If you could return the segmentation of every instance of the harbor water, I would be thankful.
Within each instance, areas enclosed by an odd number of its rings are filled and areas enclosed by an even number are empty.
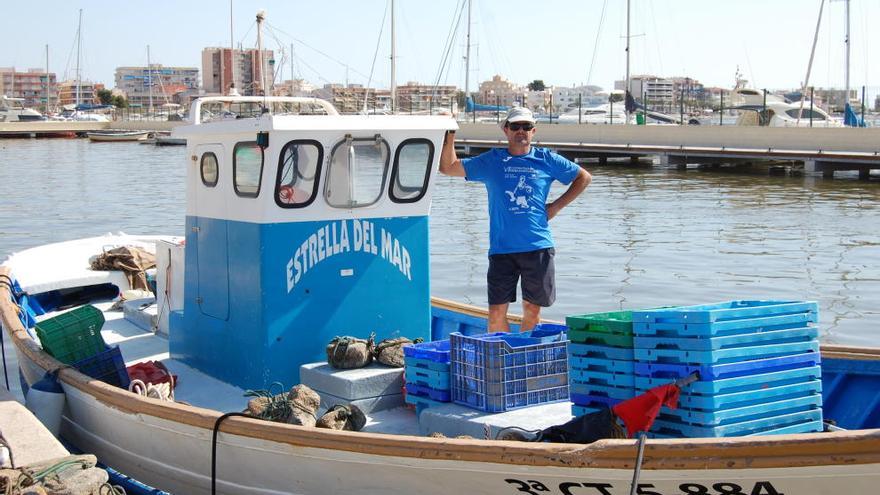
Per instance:
[[[823,342],[880,347],[880,182],[849,178],[777,177],[704,171],[605,166],[589,168],[594,180],[587,192],[551,222],[556,241],[557,301],[543,316],[559,320],[569,314],[715,302],[733,299],[792,299],[817,301],[820,307]],[[0,183],[6,185],[0,199],[0,258],[27,247],[111,232],[184,235],[186,150],[182,147],[160,147],[130,143],[91,143],[84,139],[0,139]],[[440,175],[436,181],[431,222],[431,290],[434,295],[481,306],[486,305],[485,274],[487,266],[488,220],[484,186]],[[565,189],[557,185],[553,197]]]

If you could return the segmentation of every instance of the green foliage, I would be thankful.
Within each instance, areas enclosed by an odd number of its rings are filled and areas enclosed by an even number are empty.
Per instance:
[[[112,100],[113,100],[113,96],[111,91],[107,89],[102,89],[97,91],[97,95],[101,104],[107,105],[111,104]]]
[[[128,104],[127,100],[124,96],[118,95],[112,97],[112,101],[111,102],[115,107],[120,108],[127,108]]]
[[[528,84],[528,89],[532,91],[542,91],[546,89],[546,86],[543,80],[534,80]]]

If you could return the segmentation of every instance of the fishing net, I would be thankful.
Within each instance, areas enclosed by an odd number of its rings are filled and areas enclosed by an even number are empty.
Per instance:
[[[362,411],[355,405],[335,405],[329,410],[317,421],[316,426],[322,428],[326,428],[339,430],[360,431],[366,423],[366,417]]]
[[[416,343],[422,342],[422,339],[411,340],[405,337],[398,337],[400,338],[386,339],[381,341],[375,347],[375,359],[382,364],[392,367],[404,367],[404,347]]]
[[[336,337],[327,345],[326,350],[328,364],[337,369],[352,369],[364,367],[371,363],[373,359],[374,347],[374,336],[372,333],[370,338],[366,340],[361,339],[350,336]]]

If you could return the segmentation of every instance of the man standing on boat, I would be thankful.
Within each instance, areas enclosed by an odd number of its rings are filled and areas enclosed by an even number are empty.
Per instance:
[[[490,226],[489,270],[488,268],[489,331],[509,331],[507,316],[509,303],[516,301],[516,287],[521,276],[523,314],[522,331],[531,330],[539,320],[541,308],[551,306],[555,299],[554,245],[548,222],[584,191],[591,181],[591,175],[573,162],[546,148],[531,147],[531,142],[536,132],[535,120],[528,108],[514,107],[508,113],[501,125],[508,140],[508,148],[496,148],[473,158],[458,159],[454,146],[454,130],[447,133],[440,159],[440,173],[485,183],[488,194]],[[570,187],[554,201],[546,203],[550,187],[555,179]]]

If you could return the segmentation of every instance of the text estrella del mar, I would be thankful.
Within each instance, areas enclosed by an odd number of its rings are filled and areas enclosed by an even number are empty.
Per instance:
[[[379,244],[377,241],[375,224],[371,221],[354,219],[350,221],[344,220],[331,222],[321,227],[304,239],[286,265],[287,293],[291,292],[301,279],[306,274],[322,261],[343,253],[358,252],[380,257],[394,266],[410,281],[412,280],[411,267],[411,257],[406,247],[395,237],[383,228],[379,229]]]

